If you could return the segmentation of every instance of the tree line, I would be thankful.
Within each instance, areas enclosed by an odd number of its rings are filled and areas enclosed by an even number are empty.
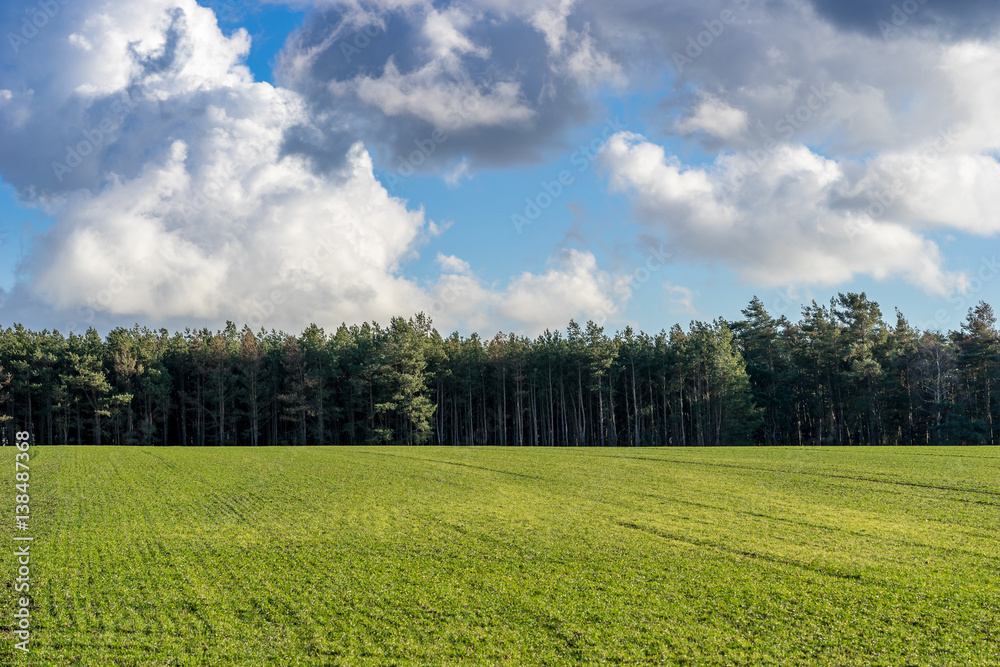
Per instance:
[[[535,338],[498,334],[492,338],[440,334],[425,315],[337,328],[332,334],[312,324],[298,336],[228,324],[221,331],[116,328],[103,338],[93,328],[82,334],[29,330],[18,324],[0,331],[0,434],[10,444],[16,431],[30,430],[37,444],[194,445],[198,446],[400,444],[531,446],[893,445],[996,444],[994,391],[1000,372],[1000,337],[992,308],[984,302],[971,309],[960,330],[946,333],[918,331],[897,311],[895,324],[885,324],[879,305],[862,294],[851,293],[805,307],[798,322],[770,316],[759,299],[753,298],[739,321],[696,321],[651,335],[628,328],[610,335],[592,321],[583,326],[571,321],[564,332],[548,330]]]

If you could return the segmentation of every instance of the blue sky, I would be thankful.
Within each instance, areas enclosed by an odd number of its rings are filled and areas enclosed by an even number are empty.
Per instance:
[[[994,119],[1000,96],[996,16],[981,1],[893,13],[893,3],[830,3],[820,0],[669,2],[378,0],[256,3],[233,0],[147,0],[136,3],[77,0],[43,16],[36,2],[7,2],[0,21],[0,291],[0,323],[66,330],[123,325],[220,327],[226,320],[290,330],[429,312],[444,330],[533,333],[592,318],[612,330],[630,325],[652,332],[694,319],[735,318],[755,294],[775,314],[797,319],[802,303],[849,291],[868,292],[892,323],[895,308],[926,330],[956,328],[977,300],[997,301],[996,233],[1000,228],[1000,124]]]

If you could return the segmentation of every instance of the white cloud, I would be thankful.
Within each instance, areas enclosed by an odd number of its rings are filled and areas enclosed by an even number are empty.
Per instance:
[[[695,292],[691,289],[683,286],[673,284],[668,281],[663,284],[663,287],[666,292],[671,312],[675,314],[683,314],[697,317],[700,313],[694,303]]]
[[[422,32],[428,44],[430,59],[444,62],[451,68],[457,67],[459,56],[470,55],[480,58],[488,58],[490,54],[489,48],[475,45],[462,31],[472,24],[474,18],[456,6],[443,11],[438,11],[431,6],[424,22]]]
[[[525,273],[513,279],[499,301],[499,311],[504,317],[541,328],[546,323],[567,321],[583,312],[595,320],[618,311],[612,297],[616,281],[613,275],[599,269],[594,254],[569,249],[558,262],[543,274]]]
[[[836,285],[863,274],[882,280],[898,275],[929,294],[944,295],[963,290],[967,282],[964,275],[946,270],[940,248],[890,216],[874,219],[863,217],[863,210],[834,207],[830,205],[851,181],[837,162],[813,153],[805,146],[777,145],[763,165],[746,153],[722,156],[709,168],[685,168],[656,145],[637,135],[622,133],[612,138],[602,157],[611,173],[611,189],[630,193],[638,215],[655,232],[670,237],[672,243],[705,260],[723,261],[733,267],[750,283],[767,286],[798,284]]]
[[[531,13],[529,20],[532,25],[545,36],[546,42],[550,50],[556,54],[560,54],[569,32],[567,21],[568,17],[571,12],[576,0],[555,0],[547,3],[541,1]]]
[[[623,278],[601,269],[592,253],[570,249],[550,259],[548,268],[542,274],[527,271],[514,276],[504,285],[488,285],[471,273],[469,265],[458,258],[439,255],[438,262],[445,270],[432,291],[435,298],[430,313],[446,327],[458,326],[487,333],[502,329],[530,335],[539,333],[546,328],[559,328],[573,318],[583,321],[589,319],[602,323],[618,316],[629,299],[615,301],[615,297],[630,297],[629,291],[623,288]]]
[[[349,149],[343,168],[333,173],[317,173],[305,158],[283,151],[287,129],[310,121],[308,106],[296,93],[254,80],[242,63],[250,44],[243,31],[225,38],[210,12],[190,0],[158,0],[141,8],[93,0],[84,19],[73,24],[76,57],[70,70],[60,69],[65,51],[22,72],[24,83],[45,82],[38,94],[6,95],[33,113],[31,121],[98,129],[126,88],[129,95],[123,116],[103,130],[72,173],[90,169],[96,177],[85,187],[52,188],[42,199],[57,214],[53,227],[39,240],[16,293],[25,309],[42,303],[53,312],[75,312],[84,326],[97,318],[177,326],[218,325],[228,319],[296,331],[312,320],[327,326],[426,311],[442,322],[493,328],[501,320],[522,331],[561,324],[608,304],[610,279],[589,253],[569,252],[541,275],[523,272],[489,285],[477,278],[468,262],[454,255],[437,254],[441,274],[429,288],[406,276],[404,267],[428,241],[446,229],[390,195],[374,176],[370,154],[359,141]],[[495,104],[516,117],[515,90],[500,84],[479,94],[483,106],[469,122],[501,122]],[[62,158],[62,141],[79,141],[79,134],[55,142],[55,153],[23,152],[19,163],[34,163],[43,177],[53,158]],[[453,101],[431,102],[425,113],[436,119],[467,90],[455,88]],[[448,52],[475,50],[455,35],[446,39]],[[52,43],[70,44],[53,26]],[[78,49],[85,38],[93,49]]]
[[[409,57],[420,56],[420,66],[409,64],[402,72],[394,57],[388,58],[379,76],[363,74],[328,82],[329,89],[338,98],[355,96],[364,103],[375,107],[389,117],[412,115],[438,128],[456,131],[479,127],[505,126],[522,124],[532,120],[536,113],[524,99],[520,84],[512,78],[496,77],[472,77],[465,66],[465,59],[487,61],[492,53],[489,46],[476,44],[464,33],[481,17],[456,5],[440,10],[429,3],[415,3],[408,11],[408,18],[416,23],[421,37],[420,46]],[[330,45],[329,41],[308,51],[304,62],[291,62],[289,72],[299,72]]]
[[[452,167],[464,159],[476,171],[539,161],[564,138],[563,131],[593,117],[596,105],[588,96],[605,83],[619,85],[626,81],[626,72],[615,51],[601,42],[586,21],[578,21],[573,0],[479,0],[439,3],[420,0],[404,4],[393,0],[339,0],[323,3],[290,39],[279,60],[278,81],[304,95],[315,111],[316,135],[340,141],[341,135],[353,132],[364,139],[383,166],[405,160],[416,142],[423,142],[437,128],[449,136],[418,169],[447,178]],[[366,29],[376,35],[365,49],[353,51],[357,34],[367,43]]]
[[[377,155],[408,155],[430,125],[449,131],[448,141],[436,147],[434,168],[453,186],[474,170],[537,160],[573,126],[595,116],[595,85],[662,82],[663,64],[715,15],[702,2],[473,0],[434,4],[427,0],[325,0],[316,6],[343,10],[281,56],[287,83],[304,83],[298,93],[255,81],[244,63],[251,43],[245,30],[223,35],[211,11],[190,0],[74,0],[31,43],[34,57],[6,60],[0,90],[0,172],[23,196],[60,214],[30,265],[30,288],[50,305],[69,308],[88,301],[102,312],[122,317],[221,318],[273,310],[274,323],[383,317],[439,304],[440,318],[457,322],[508,321],[526,329],[609,308],[616,277],[601,270],[592,254],[572,250],[541,271],[510,270],[514,277],[487,284],[459,256],[439,255],[440,275],[424,285],[406,276],[406,265],[443,227],[389,195],[374,177],[366,139]],[[640,135],[618,134],[603,153],[611,190],[628,193],[643,224],[692,256],[731,265],[746,281],[766,285],[836,285],[860,276],[901,277],[929,294],[951,294],[966,285],[925,232],[945,229],[991,237],[1000,231],[1000,161],[1000,39],[985,33],[974,39],[921,29],[887,43],[880,35],[838,29],[804,1],[792,0],[778,13],[753,2],[682,74],[664,104],[692,106],[673,129],[711,149],[726,149],[712,164],[691,166]],[[337,135],[335,151],[347,157],[339,174],[288,154],[288,132],[302,126]],[[335,43],[353,30],[390,17],[402,23],[400,43],[377,42],[348,68]],[[52,169],[108,118],[114,121],[73,171],[57,178]],[[668,296],[679,309],[693,308],[692,295],[668,282]],[[134,104],[121,119],[113,111],[125,90]],[[872,220],[863,214],[888,194],[890,200]],[[949,145],[936,149],[937,130],[948,130]]]
[[[414,72],[402,74],[393,62],[389,60],[380,78],[360,77],[349,82],[331,82],[330,89],[340,96],[352,90],[363,102],[373,105],[389,116],[411,114],[439,128],[455,131],[482,126],[502,126],[523,123],[532,119],[536,113],[524,101],[518,83],[510,81],[500,81],[490,84],[480,85],[463,77],[456,78],[450,77],[439,62],[433,62]]]
[[[443,272],[450,274],[466,274],[470,272],[471,267],[469,263],[453,255],[445,255],[439,252],[436,259]]]
[[[612,136],[605,146],[601,156],[604,163],[611,167],[611,188],[615,191],[634,189],[639,196],[640,205],[663,216],[689,220],[709,232],[727,232],[739,213],[727,203],[715,198],[715,186],[709,174],[703,170],[685,168],[676,157],[668,157],[662,147],[643,140],[643,136],[632,133],[622,132]]]
[[[718,139],[735,140],[746,132],[748,125],[748,116],[744,110],[732,107],[722,101],[706,94],[700,101],[693,114],[683,119],[676,124],[677,130],[684,134],[691,134],[697,132],[703,132]]]
[[[464,180],[472,180],[473,176],[468,159],[464,158],[456,163],[453,167],[443,174],[443,179],[448,186],[453,188],[459,186]]]
[[[106,186],[72,192],[63,199],[55,225],[42,241],[28,266],[31,293],[54,308],[161,322],[240,320],[295,329],[314,319],[328,324],[404,314],[429,302],[428,295],[401,274],[401,267],[432,231],[422,215],[389,195],[373,175],[370,157],[360,144],[350,150],[345,169],[331,176],[316,175],[302,158],[281,154],[285,129],[305,118],[305,108],[295,94],[253,80],[241,62],[249,44],[244,33],[224,38],[210,13],[191,2],[181,0],[138,11],[125,2],[122,12],[96,13],[79,29],[98,47],[92,70],[80,67],[64,82],[75,89],[97,80],[94,70],[108,75],[94,94],[119,94],[126,81],[138,104],[111,139],[102,140],[97,150],[135,150],[138,168],[134,173],[105,174]],[[129,51],[156,58],[169,50],[174,56],[155,68],[138,69]],[[33,104],[59,110],[59,94],[49,89],[47,99],[37,95]],[[183,125],[161,124],[161,117],[172,108],[185,119]],[[70,114],[78,102],[74,101],[61,113]],[[107,73],[108,61],[121,72]],[[101,166],[100,156],[92,156],[93,166]]]
[[[626,80],[623,68],[608,55],[600,50],[590,34],[589,25],[580,33],[573,34],[577,46],[567,58],[565,67],[569,73],[575,80],[588,87],[592,87],[607,82],[619,86],[623,86]]]
[[[90,51],[93,47],[87,38],[77,33],[72,33],[68,39],[69,43],[80,48],[82,51]]]
[[[242,123],[240,127],[215,128],[218,139],[199,150],[216,158],[203,162],[181,141],[175,142],[160,164],[151,163],[137,178],[117,183],[96,194],[74,194],[33,263],[35,292],[45,301],[61,308],[81,304],[114,315],[155,319],[239,320],[294,328],[312,319],[329,324],[405,313],[427,300],[420,289],[399,274],[400,265],[413,251],[425,227],[422,214],[408,211],[402,203],[389,197],[373,175],[369,157],[359,145],[352,150],[345,175],[335,183],[312,174],[300,158],[279,158],[280,133],[271,136],[265,124]],[[239,159],[240,151],[254,145],[255,159]]]

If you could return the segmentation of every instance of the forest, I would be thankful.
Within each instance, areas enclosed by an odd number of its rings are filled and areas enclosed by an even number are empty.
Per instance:
[[[651,335],[626,328],[611,336],[595,324],[570,322],[564,331],[546,331],[534,338],[500,334],[488,339],[454,333],[443,338],[426,315],[341,327],[331,334],[313,324],[297,336],[228,324],[222,331],[115,328],[104,338],[93,328],[83,334],[31,331],[18,324],[0,330],[0,432],[7,445],[17,431],[30,430],[36,444],[90,445],[292,446],[367,444],[533,446],[907,445],[996,444],[994,391],[1000,374],[1000,336],[992,307],[983,301],[969,311],[958,332],[917,331],[897,310],[895,322],[887,325],[878,304],[863,294],[850,293],[804,307],[798,322],[772,317],[755,297],[736,321],[693,322]]]

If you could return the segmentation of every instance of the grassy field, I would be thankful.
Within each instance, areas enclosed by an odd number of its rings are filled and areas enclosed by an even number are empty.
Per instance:
[[[256,449],[34,448],[31,467],[33,636],[31,656],[15,656],[10,633],[16,563],[9,545],[2,548],[4,642],[0,664],[126,666],[149,665],[574,665],[578,664],[952,666],[1000,665],[1000,450],[979,448],[859,449],[586,449],[304,448]],[[0,450],[8,481],[0,478],[3,544],[13,545],[14,448]]]

